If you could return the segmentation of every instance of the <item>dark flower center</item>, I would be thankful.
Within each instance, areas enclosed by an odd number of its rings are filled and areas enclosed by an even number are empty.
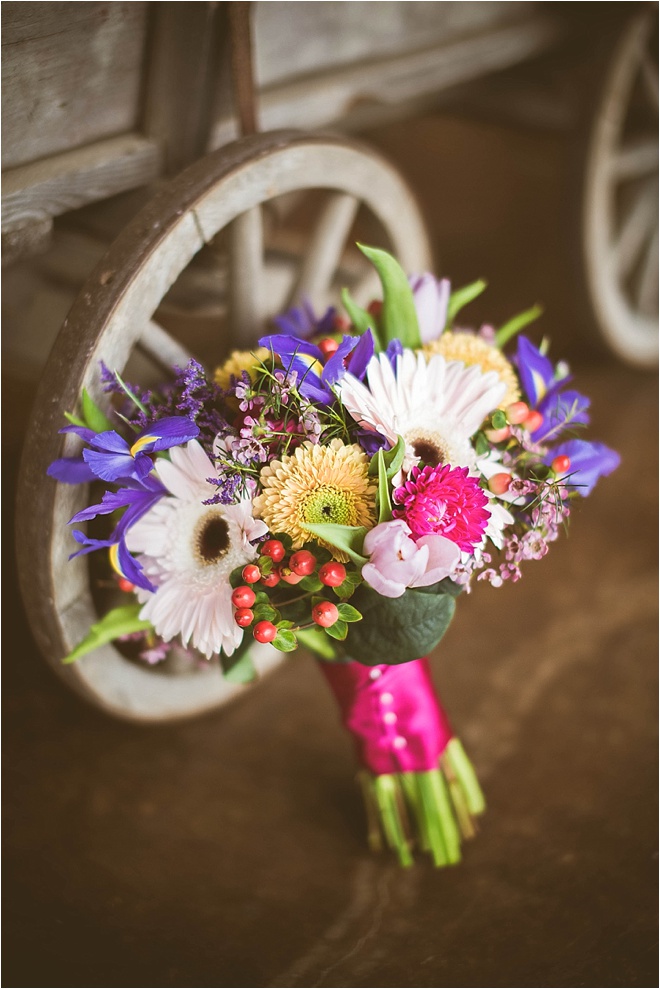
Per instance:
[[[420,458],[420,460],[426,464],[433,466],[437,466],[444,462],[443,453],[436,445],[429,441],[424,439],[415,439],[412,444],[415,456]]]
[[[218,562],[225,554],[230,547],[229,530],[226,520],[218,515],[203,520],[197,536],[197,548],[199,556],[204,563],[210,564]]]

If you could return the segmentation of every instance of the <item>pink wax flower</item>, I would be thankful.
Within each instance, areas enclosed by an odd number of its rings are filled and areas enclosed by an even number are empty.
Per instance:
[[[430,534],[442,535],[468,553],[481,543],[489,521],[488,498],[480,486],[477,478],[470,476],[468,467],[454,467],[447,464],[437,466],[413,467],[405,483],[394,491],[394,517],[406,520],[415,541]]]
[[[416,541],[411,538],[411,530],[404,520],[396,520],[379,524],[366,535],[364,542],[364,550],[371,558],[362,568],[363,579],[380,594],[387,597],[400,597],[408,587],[429,586],[451,575],[460,560],[460,552],[456,543],[440,535],[428,534]]]

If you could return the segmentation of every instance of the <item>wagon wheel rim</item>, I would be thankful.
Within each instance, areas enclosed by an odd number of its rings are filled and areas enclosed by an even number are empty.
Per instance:
[[[583,223],[583,248],[589,294],[596,319],[605,340],[617,355],[634,366],[654,366],[658,360],[658,153],[657,133],[658,87],[657,68],[651,52],[654,19],[651,12],[645,12],[631,21],[619,42],[611,60],[591,138],[586,169]],[[633,136],[630,131],[633,112],[639,114],[641,108],[643,124]]]
[[[381,223],[393,251],[407,270],[419,271],[431,268],[431,250],[421,214],[407,184],[389,163],[360,143],[330,136],[277,132],[243,139],[196,162],[163,188],[117,238],[82,289],[64,323],[43,372],[25,442],[18,485],[17,537],[19,577],[30,624],[40,649],[57,672],[82,696],[111,714],[131,720],[160,722],[195,715],[218,706],[245,688],[227,684],[215,668],[175,677],[161,676],[126,659],[113,645],[103,646],[69,667],[60,662],[98,617],[91,595],[88,569],[84,556],[69,561],[68,519],[88,503],[87,487],[63,485],[46,476],[46,469],[55,457],[77,454],[80,443],[75,436],[57,437],[66,412],[76,407],[83,386],[101,406],[108,405],[97,375],[100,360],[121,372],[136,346],[165,366],[186,359],[186,349],[152,319],[159,303],[194,256],[222,230],[230,228],[231,256],[229,295],[233,344],[253,344],[267,307],[256,290],[246,296],[245,285],[259,286],[264,255],[259,215],[261,206],[277,196],[302,189],[330,189],[330,196],[310,241],[309,255],[292,287],[289,295],[313,294],[328,284],[358,205],[366,207]]]

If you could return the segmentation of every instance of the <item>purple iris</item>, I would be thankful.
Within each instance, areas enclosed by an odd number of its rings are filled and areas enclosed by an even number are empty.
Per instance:
[[[74,515],[68,524],[86,522],[100,515],[106,515],[122,508],[126,509],[108,540],[100,540],[89,537],[79,530],[73,530],[74,539],[83,546],[71,558],[105,548],[110,549],[114,564],[121,574],[136,585],[154,592],[155,588],[144,575],[141,567],[127,549],[125,539],[128,529],[153,507],[166,493],[164,486],[155,478],[147,477],[141,482],[129,482],[131,486],[120,488],[114,492],[106,490],[99,504],[89,506]]]
[[[312,335],[321,334],[328,334],[335,331],[335,319],[336,311],[334,307],[329,307],[322,317],[317,317],[309,301],[304,299],[300,307],[292,307],[284,313],[274,318],[273,322],[283,334],[306,340]]]
[[[519,335],[516,362],[525,394],[532,408],[536,408],[543,416],[543,421],[540,427],[530,435],[534,443],[554,441],[563,430],[571,426],[584,425],[589,422],[588,410],[590,399],[573,389],[565,390],[571,379],[568,375],[561,375],[549,359],[533,344],[525,336]]]
[[[363,378],[367,366],[374,353],[374,341],[372,333],[368,329],[361,337],[344,336],[336,351],[323,367],[324,357],[319,347],[290,335],[273,335],[261,338],[259,344],[269,349],[280,358],[287,372],[295,371],[298,375],[297,388],[300,394],[312,402],[329,405],[335,398],[331,387],[339,381],[347,371],[359,378]]]
[[[567,488],[576,490],[579,494],[585,497],[590,494],[599,478],[610,474],[620,465],[620,457],[618,453],[602,443],[576,439],[572,439],[560,444],[547,454],[544,461],[549,466],[557,456],[567,456],[570,461],[570,467],[567,475],[562,482]]]
[[[68,484],[84,483],[99,478],[108,482],[121,482],[131,479],[138,482],[142,482],[154,467],[149,453],[162,451],[181,444],[199,435],[199,427],[186,417],[176,416],[162,419],[151,424],[138,435],[131,446],[114,430],[97,433],[84,427],[68,426],[62,429],[61,433],[73,433],[81,437],[90,447],[83,450],[81,457],[63,458],[54,461],[47,470],[48,475]]]

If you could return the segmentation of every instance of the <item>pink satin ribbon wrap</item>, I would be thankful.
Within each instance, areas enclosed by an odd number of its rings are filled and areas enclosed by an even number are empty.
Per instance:
[[[369,667],[354,661],[346,663],[318,663],[338,701],[344,725],[351,733],[356,743],[358,758],[363,767],[377,775],[413,771],[424,771],[437,768],[438,760],[453,735],[446,715],[440,704],[432,681],[428,658],[422,658],[398,665],[381,665]]]

